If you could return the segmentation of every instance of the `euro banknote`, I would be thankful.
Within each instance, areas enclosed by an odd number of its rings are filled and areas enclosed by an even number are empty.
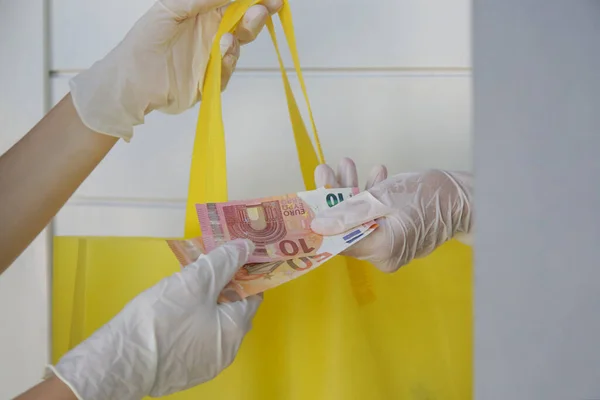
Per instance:
[[[325,247],[320,253],[290,259],[260,263],[250,263],[243,265],[222,291],[218,299],[219,303],[237,301],[251,295],[258,294],[292,280],[309,272],[326,262],[349,246],[370,234],[378,226],[374,221],[363,225],[347,233],[347,240],[344,245],[333,248]],[[195,261],[203,254],[207,252],[203,237],[184,240],[168,240],[167,243],[183,268]]]
[[[332,189],[328,188],[320,188],[313,191],[241,201],[234,201],[223,203],[199,204],[197,209],[203,236],[185,240],[168,240],[167,243],[183,268],[197,260],[200,256],[229,241],[239,238],[251,239],[255,244],[257,251],[249,258],[249,262],[238,271],[221,293],[219,302],[235,301],[280,285],[308,273],[367,236],[378,227],[373,220],[340,235],[324,237],[314,233],[310,228],[311,221],[319,211],[332,207],[359,192],[357,188]]]
[[[248,260],[252,263],[260,263],[285,260],[318,255],[326,252],[339,253],[354,241],[359,239],[369,228],[368,224],[360,229],[338,235],[324,237],[313,232],[310,225],[316,214],[325,209],[332,207],[359,192],[359,188],[320,188],[316,190],[249,200],[233,201],[219,203],[197,204],[196,208],[206,250],[210,251],[228,241],[240,238],[252,240],[257,247]]]

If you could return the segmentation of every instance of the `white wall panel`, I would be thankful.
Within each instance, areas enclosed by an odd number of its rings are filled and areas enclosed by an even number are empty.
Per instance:
[[[476,400],[531,400],[600,399],[600,270],[599,266],[600,206],[600,77],[600,0],[566,1],[560,0],[478,1],[475,14],[475,109],[476,225],[474,311],[474,360],[475,370],[474,395]]]
[[[291,0],[300,58],[305,68],[329,68],[470,67],[470,0],[383,0],[375,2],[362,2],[342,0]],[[154,0],[85,0],[51,0],[51,69],[56,70],[72,70],[85,69],[119,43],[135,21],[147,10]],[[277,67],[277,62],[266,30],[252,45],[244,48],[238,67],[243,68]],[[285,51],[286,65],[292,65]]]
[[[306,76],[309,92],[326,158],[332,164],[344,156],[355,158],[364,179],[374,163],[384,163],[394,172],[436,167],[451,169],[470,169],[470,77],[466,74],[341,74],[311,73]],[[154,204],[171,218],[173,214],[173,204],[180,204],[181,211],[187,194],[191,153],[198,107],[178,116],[153,113],[147,117],[146,124],[137,128],[131,144],[119,143],[77,192],[78,212],[63,210],[57,221],[58,234],[124,234],[170,236],[182,230],[183,215],[162,231],[152,224],[141,226],[132,215],[130,222],[125,218],[111,230],[101,223],[122,212],[121,208],[140,208],[140,204]],[[246,198],[297,191],[303,188],[280,76],[272,73],[238,73],[224,94],[224,121],[226,125],[230,198]],[[68,90],[68,76],[59,76],[52,80],[53,100],[58,101]],[[92,207],[99,223],[71,222],[87,208]]]
[[[49,359],[49,310],[48,291],[50,240],[48,233],[44,230],[0,278],[0,399],[9,399],[24,391],[42,379],[45,365]],[[0,155],[7,150],[35,125],[44,114],[47,77],[44,37],[46,26],[44,0],[17,1],[11,0],[0,0]],[[2,203],[2,193],[0,193],[0,206]]]
[[[54,226],[54,233],[58,236],[120,236],[143,237],[166,237],[177,238],[182,237],[184,232],[185,202],[154,201],[146,199],[136,200],[105,198],[73,198],[59,213],[55,219]]]

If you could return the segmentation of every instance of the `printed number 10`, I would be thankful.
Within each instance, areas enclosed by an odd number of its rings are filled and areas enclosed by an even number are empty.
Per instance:
[[[298,242],[300,246],[292,240],[282,240],[279,244],[279,248],[281,252],[285,255],[290,256],[296,256],[300,251],[300,247],[303,254],[308,254],[312,253],[315,249],[314,247],[309,247],[304,238],[299,238]]]
[[[338,192],[337,197],[335,193],[331,193],[326,196],[326,200],[329,207],[332,207],[336,205],[340,202],[344,201],[343,194]]]

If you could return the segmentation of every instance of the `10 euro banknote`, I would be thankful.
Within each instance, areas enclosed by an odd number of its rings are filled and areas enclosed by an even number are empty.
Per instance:
[[[235,301],[280,285],[305,274],[319,266],[370,234],[378,227],[373,220],[340,235],[324,237],[316,234],[310,230],[310,222],[320,210],[334,206],[345,199],[357,193],[359,189],[330,189],[322,188],[314,191],[252,200],[213,204],[198,205],[198,212],[205,220],[201,224],[203,233],[202,237],[185,240],[168,240],[168,244],[182,267],[194,262],[199,256],[230,240],[238,238],[246,238],[252,240],[257,246],[262,245],[264,250],[254,254],[249,263],[242,267],[221,293],[219,302]],[[208,216],[209,210],[214,210],[213,221]],[[286,232],[284,236],[273,232]],[[205,229],[210,222],[210,230]],[[255,260],[267,260],[262,263]],[[236,216],[232,217],[232,211]],[[264,234],[259,233],[266,230]]]
[[[326,249],[334,249],[341,248],[346,244],[348,239],[345,234],[324,237],[313,232],[310,226],[316,214],[358,194],[359,188],[320,188],[316,190],[249,200],[234,201],[219,203],[198,204],[196,207],[206,251],[210,251],[228,241],[236,239],[250,239],[257,246],[254,252],[248,260],[253,263],[276,261],[320,254]],[[354,233],[359,237],[364,234],[365,229]]]
[[[316,255],[263,263],[250,263],[243,265],[221,292],[217,302],[231,302],[240,300],[249,296],[263,292],[299,277],[313,270],[327,261],[337,254],[325,251]],[[202,238],[198,238],[186,240],[167,240],[168,244],[183,268],[192,263],[201,255],[207,253]],[[377,226],[374,222],[370,227],[365,230],[365,236],[372,232]]]

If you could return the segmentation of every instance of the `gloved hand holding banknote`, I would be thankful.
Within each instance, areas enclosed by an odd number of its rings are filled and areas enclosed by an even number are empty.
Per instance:
[[[202,204],[196,205],[203,237],[186,240],[169,240],[168,244],[183,267],[193,262],[202,254],[209,252],[223,244],[236,239],[250,239],[256,247],[247,264],[242,267],[221,293],[218,302],[229,302],[239,300],[277,286],[307,273],[372,233],[378,227],[374,221],[368,221],[348,231],[337,235],[323,236],[314,233],[311,228],[311,222],[319,212],[330,208],[359,193],[359,188],[323,188],[316,190],[278,196],[249,200]]]

